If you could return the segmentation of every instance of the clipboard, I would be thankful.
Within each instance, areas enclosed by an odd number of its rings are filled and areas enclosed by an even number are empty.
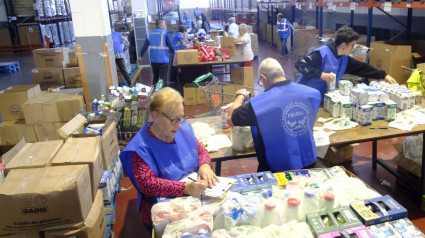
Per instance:
[[[215,198],[224,198],[225,195],[230,189],[237,181],[237,179],[230,178],[226,177],[219,177],[217,178],[221,181],[220,182],[216,182],[216,186],[214,186],[211,188],[207,188],[204,195],[201,196],[203,196]],[[198,176],[196,172],[192,172],[194,173],[189,174],[182,179],[180,181],[184,182],[192,180],[197,180]]]

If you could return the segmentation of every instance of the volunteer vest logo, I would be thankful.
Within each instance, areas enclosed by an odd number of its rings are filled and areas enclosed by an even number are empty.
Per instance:
[[[164,174],[172,174],[175,169],[178,168],[179,170],[183,170],[185,169],[184,165],[188,164],[190,160],[197,159],[197,151],[196,149],[192,149],[182,160],[181,162],[172,164],[169,166],[160,170]]]
[[[34,197],[30,196],[25,196],[21,199],[21,203],[23,207],[21,209],[21,214],[28,215],[34,215],[42,213],[47,213],[48,211],[48,207],[44,205],[48,204],[47,203],[47,198],[43,195],[39,195]]]
[[[286,133],[287,133],[292,136],[296,137],[297,136],[302,136],[308,129],[309,122],[308,115],[308,108],[304,103],[300,102],[292,102],[284,108],[281,119],[282,126]]]

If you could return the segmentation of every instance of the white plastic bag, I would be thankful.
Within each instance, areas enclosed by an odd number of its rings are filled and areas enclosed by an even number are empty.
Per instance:
[[[414,160],[418,160],[421,164],[422,155],[423,151],[423,138],[422,134],[417,136],[411,136],[407,137],[405,141],[403,143],[403,149],[404,157]]]
[[[161,237],[164,231],[166,226],[171,222],[170,217],[170,203],[168,202],[161,202],[163,203],[158,203],[154,204],[151,210],[151,216],[155,229],[155,233],[157,237]]]
[[[233,149],[241,152],[249,150],[254,147],[253,139],[251,131],[251,129],[249,126],[245,127],[240,127],[236,126],[232,128],[232,147]]]

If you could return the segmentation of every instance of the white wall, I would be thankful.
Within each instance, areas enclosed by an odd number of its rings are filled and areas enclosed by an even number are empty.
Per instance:
[[[4,1],[0,1],[0,22],[3,22],[8,21],[8,17],[7,15],[5,6]]]
[[[74,32],[76,37],[97,36],[106,36],[111,34],[111,30],[110,26],[108,5],[107,1],[101,0],[70,0],[70,2],[74,27]]]
[[[133,17],[147,17],[148,13],[148,9],[147,2],[146,0],[131,0],[132,8],[133,13]],[[134,15],[135,14],[136,14],[139,13],[142,15]]]

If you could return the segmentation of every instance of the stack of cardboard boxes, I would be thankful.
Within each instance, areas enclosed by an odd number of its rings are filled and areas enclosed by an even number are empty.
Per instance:
[[[75,51],[70,51],[69,48],[53,48],[51,49],[38,49],[33,51],[34,60],[36,69],[35,67],[32,71],[32,75],[34,83],[39,84],[42,90],[46,90],[51,87],[56,86],[77,87],[81,87],[81,77],[78,65],[76,53]]]
[[[254,33],[249,33],[249,34],[251,38],[251,47],[254,54],[254,56],[258,56],[258,35]]]

